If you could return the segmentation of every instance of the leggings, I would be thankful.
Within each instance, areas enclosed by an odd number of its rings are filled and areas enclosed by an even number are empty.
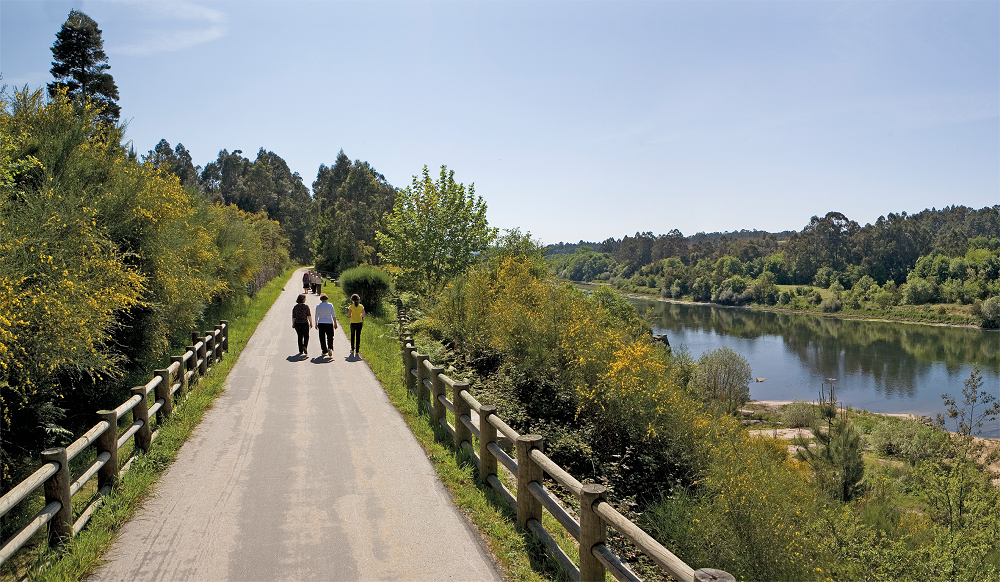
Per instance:
[[[351,335],[351,351],[358,352],[360,351],[360,346],[361,332],[363,323],[353,323],[353,321],[350,325]]]

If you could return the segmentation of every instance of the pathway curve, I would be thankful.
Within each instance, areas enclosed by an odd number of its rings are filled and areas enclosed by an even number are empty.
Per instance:
[[[98,581],[171,580],[502,580],[480,536],[454,506],[424,452],[364,361],[346,358],[350,347],[343,328],[336,330],[334,358],[320,358],[316,330],[311,331],[309,359],[299,359],[290,314],[300,287],[301,271],[295,274],[254,334],[228,378],[226,390],[199,425],[138,515],[123,527],[104,564],[89,580]],[[319,298],[308,294],[307,304],[314,308]]]

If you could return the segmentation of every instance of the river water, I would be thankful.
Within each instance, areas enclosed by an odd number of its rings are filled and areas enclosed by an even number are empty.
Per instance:
[[[829,378],[835,379],[837,400],[843,405],[883,413],[908,413],[932,417],[944,412],[941,395],[947,392],[955,395],[961,401],[963,382],[968,379],[974,364],[978,364],[983,380],[983,389],[1000,398],[1000,332],[940,326],[840,319],[813,315],[777,313],[629,298],[630,302],[653,323],[654,333],[665,333],[674,348],[685,347],[695,359],[707,352],[725,346],[742,355],[751,365],[754,377],[767,378],[762,382],[750,383],[751,398],[758,400],[817,400],[822,383]],[[1000,424],[992,422],[983,427],[982,436],[1000,437]],[[947,427],[954,430],[954,420]]]

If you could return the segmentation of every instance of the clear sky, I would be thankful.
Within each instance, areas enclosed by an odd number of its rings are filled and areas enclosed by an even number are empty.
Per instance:
[[[864,225],[888,213],[959,204],[979,208],[1000,203],[1000,1],[752,1],[574,2],[75,1],[1,0],[0,5],[0,72],[6,85],[39,88],[51,80],[51,46],[71,7],[99,22],[133,147],[144,154],[162,138],[188,148],[202,167],[226,147],[253,159],[261,146],[282,156],[310,187],[320,163],[332,164],[340,148],[352,159],[367,160],[394,185],[406,186],[425,164],[433,171],[443,163],[487,201],[491,225],[528,231],[545,243],[599,240],[647,231],[801,230],[812,216],[835,210]]]

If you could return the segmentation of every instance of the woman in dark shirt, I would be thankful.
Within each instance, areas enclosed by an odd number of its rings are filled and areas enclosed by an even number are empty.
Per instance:
[[[306,294],[300,294],[297,299],[292,311],[292,327],[297,331],[299,355],[307,355],[307,347],[309,339],[309,331],[312,327],[311,309],[305,304],[306,298]]]

